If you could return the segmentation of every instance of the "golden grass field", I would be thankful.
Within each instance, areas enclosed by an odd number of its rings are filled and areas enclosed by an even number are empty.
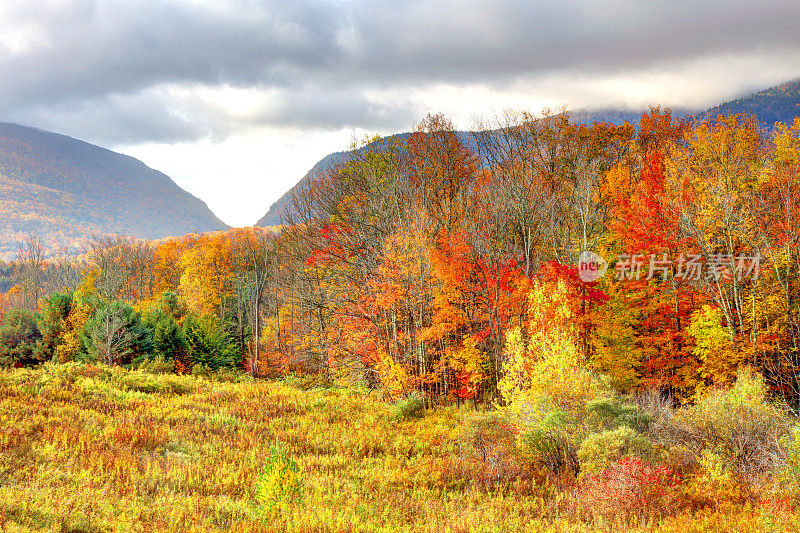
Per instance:
[[[479,483],[461,440],[462,422],[468,407],[451,407],[429,410],[423,417],[405,420],[396,416],[394,407],[368,391],[336,388],[302,390],[288,381],[213,381],[193,376],[162,375],[74,363],[0,373],[0,531],[116,531],[363,531],[367,532],[572,531],[619,530],[620,524],[582,521],[569,511],[568,497],[534,476],[518,476],[514,481],[489,487]],[[630,530],[664,531],[791,531],[799,528],[793,514],[746,505],[728,509],[685,510],[667,519],[627,525]],[[302,497],[268,510],[257,497],[258,473],[276,442],[293,454],[298,467]]]

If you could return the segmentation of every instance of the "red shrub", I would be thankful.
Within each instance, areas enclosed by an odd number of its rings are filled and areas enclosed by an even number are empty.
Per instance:
[[[660,517],[674,513],[681,504],[682,496],[679,477],[675,472],[664,466],[647,464],[637,457],[630,456],[624,458],[598,476],[589,476],[582,481],[578,488],[578,499],[582,508],[587,514],[609,518],[619,518],[625,520],[635,519],[642,520],[651,517]]]

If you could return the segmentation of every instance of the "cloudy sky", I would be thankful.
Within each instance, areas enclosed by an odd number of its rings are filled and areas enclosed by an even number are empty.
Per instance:
[[[320,158],[367,134],[410,130],[427,112],[446,112],[459,128],[469,128],[475,116],[511,109],[614,107],[637,109],[653,104],[699,109],[800,75],[800,3],[795,0],[630,0],[485,0],[272,0],[118,0],[0,0],[0,119],[68,134],[136,157],[173,177],[180,185],[205,201],[230,225],[251,225]]]

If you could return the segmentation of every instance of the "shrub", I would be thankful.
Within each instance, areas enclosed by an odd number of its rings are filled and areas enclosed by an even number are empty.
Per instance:
[[[600,426],[606,429],[612,429],[621,426],[625,426],[638,431],[644,431],[648,426],[651,418],[638,406],[627,403],[616,397],[603,397],[590,400],[587,404],[587,410],[593,417]]]
[[[85,324],[85,343],[89,356],[108,365],[125,365],[131,362],[136,357],[152,352],[152,334],[144,325],[139,314],[129,304],[119,301],[112,301],[102,305],[91,319]]]
[[[669,418],[673,415],[675,401],[672,396],[657,388],[653,388],[640,391],[632,395],[632,401],[642,413],[647,423],[648,429],[662,421]]]
[[[120,371],[114,375],[114,383],[119,389],[123,390],[140,392],[148,394],[152,393],[181,395],[193,391],[198,388],[198,381],[188,376],[179,376],[170,374],[156,375],[144,372],[136,371],[128,371],[124,372]]]
[[[253,382],[253,377],[249,373],[239,369],[231,368],[221,368],[209,377],[213,380],[220,382],[232,383]]]
[[[170,315],[164,314],[157,320],[153,326],[153,341],[155,353],[166,359],[184,359],[186,350],[186,341],[184,333],[182,329],[175,319]]]
[[[572,482],[579,471],[579,463],[577,453],[577,443],[580,442],[583,429],[571,414],[546,400],[530,404],[522,413],[521,420],[523,424],[520,439],[523,449],[531,460],[544,468],[547,472],[559,485]]]
[[[165,359],[162,355],[158,355],[152,359],[146,359],[140,362],[134,369],[151,374],[168,374],[174,372],[175,368],[175,361]]]
[[[678,475],[667,467],[657,464],[651,465],[636,457],[625,457],[599,475],[586,477],[580,484],[576,493],[577,498],[576,502],[583,513],[593,518],[626,522],[641,521],[653,517],[663,517],[672,514],[680,507],[683,498]]]
[[[55,356],[57,346],[63,343],[64,327],[74,305],[74,296],[72,292],[56,293],[52,294],[42,301],[41,307],[37,314],[37,325],[42,337],[38,344],[37,350],[38,354],[37,358],[42,361],[51,359]]]
[[[332,379],[325,374],[321,373],[315,374],[290,374],[280,379],[280,382],[290,387],[301,390],[322,389],[334,387],[335,385]]]
[[[185,323],[185,339],[188,358],[190,366],[200,365],[208,371],[212,372],[225,367],[235,367],[241,359],[241,353],[240,348],[235,339],[226,328],[218,320],[211,316],[196,317],[188,316]]]
[[[745,499],[745,494],[740,484],[727,464],[726,459],[721,455],[706,449],[702,453],[689,478],[686,485],[686,492],[695,506],[719,506],[723,504],[741,504]]]
[[[405,399],[398,400],[395,404],[395,414],[397,418],[403,420],[413,418],[418,418],[424,416],[426,405],[425,396],[418,392],[414,392]]]
[[[782,437],[781,442],[785,451],[785,463],[781,469],[779,477],[782,484],[786,486],[790,494],[794,495],[795,501],[800,500],[800,427],[795,426],[792,430]]]
[[[780,439],[788,432],[788,417],[784,409],[768,400],[766,384],[761,376],[748,370],[741,370],[733,387],[713,390],[702,397],[693,405],[678,409],[673,416],[662,419],[657,425],[655,432],[659,439],[670,446],[675,457],[687,468],[697,468],[704,453],[711,452],[717,455],[738,481],[746,486],[753,486],[766,475],[770,474],[782,463],[783,449]]]
[[[40,362],[37,351],[37,343],[41,337],[34,315],[26,310],[14,309],[6,315],[0,328],[0,367],[27,366]]]
[[[255,497],[262,512],[268,515],[273,515],[290,505],[302,503],[304,485],[299,466],[285,448],[279,445],[270,446],[269,456],[257,477],[256,484]]]
[[[475,412],[468,417],[462,422],[461,447],[462,464],[474,482],[485,488],[490,488],[499,483],[508,482],[518,477],[521,473],[521,459],[519,455],[516,442],[517,438],[517,428],[510,423],[500,412]]]
[[[652,446],[646,438],[627,426],[621,426],[615,429],[589,435],[582,443],[578,452],[578,457],[580,464],[580,474],[582,478],[598,474],[624,458],[630,456],[636,456],[642,458],[648,458],[652,451]]]

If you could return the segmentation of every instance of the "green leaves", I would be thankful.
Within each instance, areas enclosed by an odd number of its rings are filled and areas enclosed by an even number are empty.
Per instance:
[[[256,483],[255,498],[261,510],[270,517],[291,505],[299,505],[302,501],[305,487],[300,469],[295,460],[282,445],[274,445],[270,447],[269,454],[258,476]]]
[[[111,301],[103,304],[93,317],[86,323],[85,332],[85,342],[89,356],[110,365],[119,364],[123,365],[131,362],[136,356],[152,352],[153,347],[152,336],[150,332],[144,325],[139,314],[129,304],[118,301]]]

